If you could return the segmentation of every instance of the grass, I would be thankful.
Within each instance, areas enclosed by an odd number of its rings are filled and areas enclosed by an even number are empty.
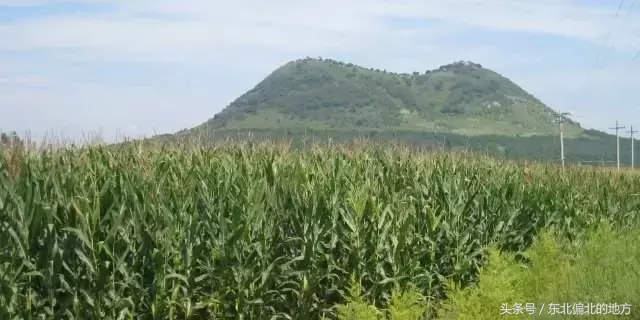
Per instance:
[[[550,230],[543,233],[529,249],[524,252],[525,261],[517,254],[501,252],[494,247],[488,248],[488,263],[481,269],[477,283],[464,288],[455,283],[449,283],[447,300],[437,306],[425,303],[417,289],[411,289],[391,302],[390,313],[377,309],[358,298],[359,292],[355,291],[345,305],[341,305],[341,310],[349,310],[357,315],[340,314],[338,319],[368,319],[367,313],[374,314],[376,319],[420,319],[416,315],[428,314],[442,320],[488,320],[504,317],[515,319],[551,319],[580,317],[586,319],[613,319],[625,316],[635,319],[639,317],[637,309],[640,304],[640,262],[637,245],[640,240],[640,230],[637,226],[628,228],[622,233],[615,231],[609,223],[603,223],[590,233],[589,237],[580,243],[570,243]],[[393,313],[399,309],[406,313]]]
[[[108,147],[94,146],[26,153],[1,153],[0,162],[0,319],[62,318],[71,319],[200,319],[223,318],[256,319],[304,319],[335,318],[349,312],[347,301],[357,302],[372,314],[413,320],[420,311],[430,312],[453,293],[452,285],[463,289],[485,284],[483,270],[491,270],[493,252],[523,256],[543,231],[550,230],[570,248],[587,240],[594,229],[606,222],[615,231],[638,224],[640,176],[571,168],[563,172],[555,166],[531,165],[524,167],[487,158],[447,154],[428,154],[410,149],[369,145],[320,147],[304,152],[289,151],[287,145],[244,143],[205,148],[183,145],[144,147],[135,143]],[[627,289],[605,288],[594,279],[577,282],[573,290],[556,292],[559,300],[594,288],[605,297],[619,298],[632,291],[633,283],[626,282]],[[616,285],[626,285],[620,276],[637,262],[615,259]],[[568,276],[589,273],[584,268],[559,266]],[[596,249],[575,255],[593,262]],[[616,253],[627,258],[635,247],[629,246]],[[506,291],[510,280],[496,286]],[[611,265],[596,266],[601,273]]]
[[[492,251],[489,264],[481,272],[478,286],[452,290],[449,300],[444,305],[441,319],[495,319],[506,302],[511,310],[516,303],[524,307],[528,304],[532,304],[536,319],[555,319],[559,317],[573,318],[567,312],[575,313],[579,310],[594,310],[593,314],[579,315],[585,319],[608,319],[620,317],[612,312],[627,312],[633,318],[639,318],[637,309],[640,304],[640,261],[637,244],[640,239],[640,227],[631,228],[623,233],[616,232],[610,225],[603,223],[600,227],[594,230],[587,241],[579,245],[570,245],[548,232],[543,235],[527,252],[532,263],[525,265],[516,261],[514,255]],[[607,307],[602,311],[597,311],[596,304],[618,304],[619,308],[613,311]],[[551,304],[556,304],[559,311],[564,304],[571,306],[564,314],[551,312]],[[519,315],[511,314],[510,318],[519,319],[532,318],[526,311]],[[585,306],[576,308],[576,304]],[[623,305],[629,306],[626,311]]]

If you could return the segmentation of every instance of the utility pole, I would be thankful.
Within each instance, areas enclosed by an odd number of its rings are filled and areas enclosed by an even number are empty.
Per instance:
[[[564,170],[565,166],[564,145],[564,140],[563,123],[564,123],[566,119],[565,117],[570,115],[571,114],[567,112],[563,112],[563,113],[556,114],[556,120],[559,124],[560,138],[560,148],[561,156],[560,154],[562,169]]]
[[[619,150],[620,150],[619,130],[625,128],[624,126],[620,126],[618,121],[616,121],[616,126],[613,128],[609,128],[612,130],[616,130],[616,143],[617,149],[616,147],[617,155],[617,161],[616,159],[617,165],[617,169],[619,172],[620,168],[620,154]]]
[[[634,143],[634,134],[640,132],[638,131],[634,131],[633,126],[630,126],[630,130],[629,130],[631,142],[631,168],[633,171],[634,167],[635,160],[634,157],[634,148],[635,150]]]

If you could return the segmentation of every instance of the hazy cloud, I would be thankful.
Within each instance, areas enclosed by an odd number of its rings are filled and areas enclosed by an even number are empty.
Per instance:
[[[555,107],[562,108],[570,104],[585,113],[604,114],[595,101],[609,100],[610,92],[622,88],[632,89],[639,84],[633,75],[640,62],[631,60],[640,47],[640,20],[625,6],[616,19],[617,4],[592,1],[546,0],[533,1],[517,0],[361,0],[345,1],[275,0],[197,1],[142,0],[132,1],[98,0],[0,0],[0,8],[44,8],[48,6],[69,6],[67,13],[21,16],[18,9],[15,17],[0,24],[0,108],[12,108],[9,117],[0,118],[0,125],[22,128],[61,126],[78,129],[100,126],[134,132],[150,132],[153,121],[158,131],[172,131],[204,121],[280,65],[290,60],[306,56],[325,56],[392,71],[424,71],[455,60],[473,60],[504,74]],[[618,94],[621,105],[633,103],[631,94]],[[593,116],[586,126],[601,126],[602,117]],[[39,113],[37,117],[24,116],[28,113]],[[94,5],[101,10],[87,10]]]

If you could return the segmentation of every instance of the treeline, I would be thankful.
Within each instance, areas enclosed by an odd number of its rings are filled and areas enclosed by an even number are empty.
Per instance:
[[[232,139],[261,141],[265,140],[278,141],[289,141],[293,148],[299,149],[314,143],[349,143],[359,139],[365,139],[369,141],[385,143],[395,142],[425,149],[467,150],[478,153],[484,153],[511,160],[528,160],[555,163],[560,163],[560,141],[558,136],[542,136],[516,137],[496,135],[470,136],[449,133],[404,131],[393,132],[383,131],[358,131],[283,129],[279,130],[269,129],[259,129],[255,130],[228,130],[202,131],[196,134],[207,139],[200,139],[209,143],[222,140]],[[588,129],[586,137],[568,139],[564,139],[565,159],[566,163],[575,164],[606,165],[615,165],[616,157],[616,140],[614,136]],[[620,164],[628,167],[631,163],[631,141],[627,138],[620,138]],[[636,153],[640,158],[640,148],[636,146]],[[161,139],[176,139],[167,135]]]
[[[10,131],[12,132],[1,132],[0,135],[0,149],[6,147],[24,147],[24,142],[20,137],[15,131]]]

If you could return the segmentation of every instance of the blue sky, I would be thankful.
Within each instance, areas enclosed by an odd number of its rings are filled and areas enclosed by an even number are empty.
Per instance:
[[[138,0],[124,1],[102,0],[0,0],[0,129],[27,132],[35,139],[47,134],[77,140],[96,133],[108,140],[124,135],[135,137],[181,130],[207,120],[282,64],[297,58],[320,56],[398,72],[426,71],[457,60],[470,60],[501,73],[541,99],[555,110],[572,112],[585,127],[606,130],[620,120],[623,125],[640,125],[640,58],[634,59],[640,50],[640,2],[606,0],[447,0],[358,0],[346,1],[272,0],[198,1]]]

